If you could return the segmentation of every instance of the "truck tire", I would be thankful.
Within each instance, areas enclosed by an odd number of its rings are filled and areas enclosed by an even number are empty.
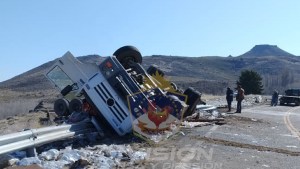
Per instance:
[[[57,99],[54,104],[54,110],[55,112],[59,117],[68,115],[69,113],[69,104],[68,100],[67,100],[63,98],[59,99]]]
[[[164,76],[164,72],[158,68],[158,67],[154,65],[150,65],[148,69],[147,68],[147,73],[151,75],[152,76],[156,74],[156,72],[159,72],[157,73],[163,77]]]
[[[191,115],[195,112],[196,106],[200,103],[201,99],[201,93],[195,90],[194,88],[190,87],[184,91],[184,94],[187,95],[188,99],[187,98],[187,103],[189,106],[185,113],[184,113],[183,117],[186,117]]]
[[[142,63],[142,56],[138,49],[136,47],[132,46],[123,46],[114,52],[113,54],[122,65],[125,69],[129,69],[130,67],[130,62],[132,61],[136,63]]]
[[[300,105],[300,101],[298,100],[299,99],[295,100],[295,105],[298,106]]]
[[[75,112],[82,112],[83,110],[83,103],[81,99],[75,98],[74,100],[73,98],[69,104],[69,107],[70,113]]]

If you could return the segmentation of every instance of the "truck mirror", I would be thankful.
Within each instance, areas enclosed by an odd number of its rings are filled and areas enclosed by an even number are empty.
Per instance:
[[[65,96],[73,90],[73,87],[71,85],[67,85],[63,90],[62,89],[60,93],[64,96]]]

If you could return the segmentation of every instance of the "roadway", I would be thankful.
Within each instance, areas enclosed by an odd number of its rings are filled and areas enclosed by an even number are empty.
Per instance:
[[[260,169],[264,168],[277,169],[300,169],[300,107],[282,106],[271,107],[270,105],[261,105],[243,109],[241,114],[233,114],[226,117],[226,124],[222,125],[215,125],[181,130],[185,133],[160,145],[161,150],[153,150],[149,157],[150,161],[146,168],[189,168],[210,169],[214,168],[231,169]]]

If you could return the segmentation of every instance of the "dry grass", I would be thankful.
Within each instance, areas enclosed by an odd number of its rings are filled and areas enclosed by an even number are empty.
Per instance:
[[[41,111],[37,112],[33,112],[29,113],[30,110],[33,110],[40,101],[40,99],[26,99],[16,98],[10,101],[0,102],[0,135],[12,133],[16,132],[21,131],[24,129],[29,129],[38,128],[46,126],[51,124],[41,124],[40,120],[45,118],[48,117],[46,113]]]
[[[42,127],[45,127],[40,123],[39,119],[41,118],[45,118],[46,117],[46,113],[40,112],[36,112],[32,113],[29,113],[11,117],[4,119],[0,120],[0,135],[1,135],[18,132],[23,130],[26,129],[34,129]]]
[[[51,111],[53,108],[53,103],[58,93],[53,90],[35,91],[22,92],[5,89],[0,89],[0,135],[17,132],[17,131],[21,131],[24,129],[28,129],[44,127],[46,125],[51,125],[49,124],[41,124],[39,119],[45,119],[48,115],[42,111],[29,113],[29,111],[34,109],[40,101],[44,101],[44,107]]]
[[[3,119],[12,116],[28,113],[30,111],[28,110],[33,110],[38,103],[43,100],[45,102],[49,103],[49,105],[47,105],[48,108],[51,102],[51,109],[53,104],[52,104],[57,96],[57,92],[53,90],[35,91],[24,92],[14,91],[6,89],[0,89],[0,119]]]
[[[36,105],[37,105],[40,100],[38,99],[15,99],[13,100],[1,102],[0,100],[0,119],[3,119],[8,117],[17,115],[27,113],[30,111],[28,110],[33,110]]]

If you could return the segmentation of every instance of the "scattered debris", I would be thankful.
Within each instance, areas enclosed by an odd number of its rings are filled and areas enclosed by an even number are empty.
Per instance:
[[[70,123],[76,123],[78,122],[83,121],[89,118],[89,114],[85,112],[76,112],[74,111],[68,118],[67,122]]]
[[[47,151],[42,153],[40,156],[40,158],[48,161],[52,160],[56,160],[57,159],[59,155],[59,151],[55,149],[51,149]]]
[[[250,119],[255,122],[258,120],[254,118]]]
[[[37,157],[30,157],[28,158],[24,158],[17,162],[16,164],[19,166],[28,166],[34,164],[42,165],[41,164],[41,160]]]
[[[202,126],[212,125],[211,124],[213,123],[207,122],[192,122],[184,121],[183,123],[182,121],[182,126],[186,128],[203,127]]]
[[[142,151],[134,151],[130,145],[103,145],[98,145],[90,147],[86,147],[85,149],[72,149],[71,147],[67,147],[61,150],[53,149],[46,151],[42,153],[37,157],[33,157],[18,159],[19,157],[15,157],[11,156],[11,159],[18,160],[14,164],[17,166],[29,166],[33,164],[36,164],[43,168],[48,169],[58,168],[57,169],[68,167],[71,168],[82,168],[88,166],[96,168],[103,168],[124,167],[126,166],[130,168],[130,166],[142,164],[146,159],[147,153]]]
[[[195,123],[195,122],[208,122],[212,123],[217,122],[224,121],[224,117],[227,115],[225,113],[221,113],[218,111],[216,106],[210,105],[197,105],[195,113],[190,116],[189,116],[185,118],[186,121],[185,124],[186,127],[187,123],[191,123],[194,122],[194,123],[195,124],[189,124],[189,126],[200,125],[200,126],[204,124],[205,125],[207,125],[207,123]]]
[[[40,101],[36,107],[34,109],[35,112],[46,109],[44,106],[44,102],[42,101]]]
[[[255,96],[255,103],[261,103],[262,101],[262,96],[258,95],[259,96]]]
[[[53,111],[53,109],[46,106],[48,106],[48,104],[46,104],[43,100],[41,101],[35,106],[33,110],[29,110],[29,113],[37,112],[41,112],[50,113],[48,112]]]

